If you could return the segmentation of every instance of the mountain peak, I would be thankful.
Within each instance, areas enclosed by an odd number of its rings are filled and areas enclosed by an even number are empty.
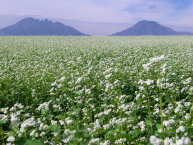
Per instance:
[[[154,21],[151,21],[144,20],[140,21],[130,28],[127,29],[120,32],[118,32],[110,36],[135,36],[152,35],[162,36],[169,35],[193,35],[192,33],[186,32],[177,32],[172,29],[161,25]]]
[[[14,36],[23,35],[50,35],[67,36],[89,36],[85,34],[84,34],[73,28],[69,26],[67,26],[61,23],[57,22],[53,23],[52,21],[48,21],[47,17],[45,20],[42,20],[36,19],[29,17],[27,18],[25,18],[15,24],[11,26],[5,27],[7,28],[0,29],[0,35],[16,35]]]

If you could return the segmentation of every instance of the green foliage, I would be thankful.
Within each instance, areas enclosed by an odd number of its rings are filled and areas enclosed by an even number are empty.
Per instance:
[[[192,120],[193,112],[193,77],[193,56],[192,46],[193,41],[192,37],[154,37],[150,36],[138,37],[33,37],[0,37],[0,81],[0,142],[7,143],[13,143],[18,145],[43,144],[106,144],[153,144],[153,140],[161,141],[171,139],[173,144],[185,138],[188,143],[193,140]]]

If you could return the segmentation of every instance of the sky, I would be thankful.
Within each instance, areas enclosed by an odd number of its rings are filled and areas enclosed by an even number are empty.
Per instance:
[[[55,18],[75,20],[87,22],[108,23],[123,23],[134,24],[141,20],[148,20],[155,21],[161,24],[170,25],[181,26],[188,27],[193,26],[193,21],[192,17],[193,11],[193,0],[0,0],[0,15],[12,15],[27,16],[49,18]]]

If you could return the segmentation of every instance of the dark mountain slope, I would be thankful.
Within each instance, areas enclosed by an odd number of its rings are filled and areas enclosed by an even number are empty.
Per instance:
[[[48,19],[42,20],[34,19],[29,17],[29,18],[22,19],[22,20],[11,26],[5,27],[7,28],[0,29],[0,35],[11,35],[15,36],[24,35],[51,35],[66,36],[70,36],[68,35],[75,36],[87,36],[87,35],[80,32],[72,27],[68,26],[65,25],[59,22],[52,23],[54,22],[50,21],[46,20]]]
[[[193,35],[192,33],[186,32],[177,32],[170,28],[166,27],[165,27],[161,25],[156,22],[152,21],[148,21],[144,20],[145,21],[140,21],[137,23],[132,27],[117,33],[110,35],[113,36],[135,36],[152,35],[156,35],[160,36],[169,35]]]

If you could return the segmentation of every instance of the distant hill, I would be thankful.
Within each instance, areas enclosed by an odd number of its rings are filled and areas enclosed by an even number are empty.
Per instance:
[[[49,35],[66,36],[89,36],[87,35],[82,33],[72,27],[68,26],[65,25],[59,22],[54,22],[46,20],[48,19],[42,20],[40,22],[40,20],[32,18],[28,17],[30,18],[25,18],[13,25],[0,29],[0,35],[9,36],[9,35],[13,36],[28,35]]]
[[[185,32],[177,32],[170,28],[166,27],[165,27],[161,25],[156,22],[152,21],[148,21],[145,20],[141,21],[140,21],[130,28],[127,29],[116,33],[111,35],[112,36],[135,36],[152,35],[162,36],[171,35],[193,35],[193,33]]]

